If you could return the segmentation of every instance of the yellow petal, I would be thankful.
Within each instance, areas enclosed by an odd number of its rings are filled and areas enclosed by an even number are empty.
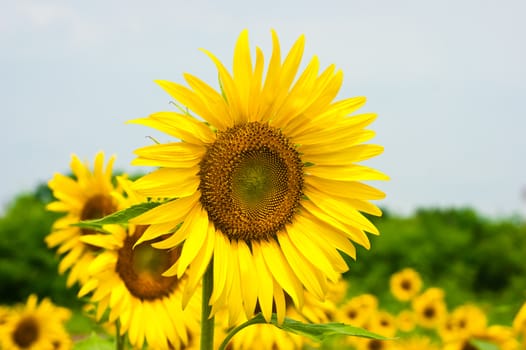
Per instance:
[[[146,224],[153,224],[170,222],[176,224],[182,222],[187,215],[191,208],[199,201],[200,193],[196,192],[189,196],[176,199],[160,205],[142,214],[135,217],[130,220],[131,223],[148,225]]]
[[[305,183],[309,186],[313,186],[322,192],[332,196],[353,198],[363,200],[373,200],[385,198],[385,193],[368,185],[355,181],[342,181],[334,180],[313,176],[305,177]]]
[[[270,322],[272,314],[273,296],[273,280],[271,274],[268,270],[265,264],[263,253],[260,246],[258,242],[252,242],[252,250],[257,273],[253,276],[258,278],[258,296],[260,308],[263,315],[266,321]]]
[[[307,260],[304,257],[297,249],[290,239],[288,233],[279,233],[277,236],[281,247],[285,257],[289,263],[292,269],[308,291],[314,294],[317,298],[321,300],[324,298],[326,291],[326,282],[320,271]]]
[[[263,256],[269,271],[271,272],[274,278],[279,284],[291,297],[295,305],[300,309],[303,305],[303,289],[300,282],[294,273],[284,256],[276,241],[270,242],[262,241],[260,242]]]
[[[191,168],[197,166],[206,150],[204,147],[183,142],[175,142],[177,143],[157,144],[137,149],[133,152],[139,157],[132,161],[132,165],[141,165],[178,168]]]
[[[198,253],[203,247],[207,236],[209,223],[207,213],[200,205],[193,207],[186,220],[190,222],[189,227],[191,227],[191,232],[186,236],[189,237],[185,240],[179,260],[177,275],[180,279],[190,263],[191,263]],[[180,230],[184,230],[184,222]]]
[[[239,271],[241,280],[243,284],[241,290],[245,311],[246,318],[251,318],[257,302],[258,292],[258,286],[259,282],[257,278],[254,278],[254,273],[257,271],[254,263],[254,259],[251,252],[245,241],[238,241],[235,243],[237,246]]]
[[[147,197],[158,198],[173,198],[190,196],[196,192],[199,184],[199,176],[196,175],[199,171],[199,167],[196,166],[191,168],[161,168],[136,180],[133,185],[132,188],[139,193]]]

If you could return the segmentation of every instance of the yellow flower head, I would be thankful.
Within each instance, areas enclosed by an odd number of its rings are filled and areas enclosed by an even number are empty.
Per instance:
[[[444,341],[463,339],[468,339],[474,336],[482,335],[486,332],[487,322],[486,314],[478,307],[470,304],[462,305],[454,309],[448,317],[446,321],[439,330],[441,337]]]
[[[422,286],[422,281],[419,274],[413,269],[409,268],[406,268],[392,275],[390,279],[390,288],[391,292],[396,299],[402,301],[409,301],[419,293]]]
[[[69,310],[55,305],[47,299],[43,299],[39,305],[36,295],[31,295],[28,299],[26,304],[12,310],[6,315],[0,328],[0,349],[7,350],[38,350],[71,349],[72,343],[70,338],[64,328],[64,322],[69,319],[71,314]]]
[[[348,324],[359,327],[364,327],[371,318],[378,310],[378,300],[373,294],[363,294],[358,296],[357,296],[350,299],[340,307],[337,313],[337,319],[342,322]]]
[[[429,288],[420,295],[416,297],[412,300],[412,307],[417,319],[417,323],[424,328],[434,328],[439,327],[444,324],[447,316],[447,307],[444,298],[444,291],[438,288]]]
[[[63,273],[70,269],[66,285],[71,286],[77,281],[83,282],[87,273],[87,266],[91,263],[98,249],[81,242],[82,235],[95,233],[92,230],[71,226],[79,221],[100,218],[119,210],[117,202],[112,196],[112,192],[117,190],[112,183],[112,170],[114,157],[110,158],[106,166],[104,166],[104,153],[100,152],[95,156],[93,172],[88,165],[81,162],[77,156],[72,155],[71,168],[74,178],[57,173],[48,184],[56,200],[47,206],[48,210],[67,214],[55,222],[51,232],[45,239],[49,248],[58,247],[57,254],[64,254],[59,266],[59,272]]]
[[[349,268],[339,252],[355,257],[355,242],[369,249],[370,244],[366,232],[378,234],[378,230],[361,212],[381,216],[381,211],[368,201],[383,198],[383,193],[359,181],[366,180],[386,180],[386,175],[357,163],[382,153],[384,147],[362,143],[374,137],[374,132],[363,129],[377,117],[373,114],[350,115],[364,104],[366,98],[358,97],[334,101],[342,83],[343,74],[332,65],[321,71],[318,58],[314,56],[302,73],[297,77],[304,49],[304,36],[299,38],[282,62],[278,36],[272,32],[273,50],[265,75],[263,52],[257,47],[254,63],[251,57],[247,31],[242,31],[235,46],[232,75],[211,52],[205,51],[217,67],[221,89],[220,93],[195,76],[184,74],[187,86],[167,81],[158,81],[159,85],[185,108],[178,112],[160,112],[132,122],[158,129],[180,140],[165,144],[156,144],[136,150],[136,165],[156,166],[160,168],[136,181],[134,188],[144,196],[177,198],[135,218],[132,222],[151,226],[143,236],[146,241],[179,228],[154,246],[163,250],[181,246],[181,259],[165,274],[181,276],[188,270],[187,295],[191,294],[211,262],[213,266],[213,291],[209,301],[214,311],[226,307],[234,321],[243,310],[248,318],[258,306],[266,320],[270,320],[274,304],[280,321],[285,313],[284,293],[288,294],[297,306],[302,307],[304,289],[322,300],[327,292],[328,280],[335,281]]]
[[[109,310],[109,322],[120,321],[122,335],[127,332],[131,345],[141,348],[146,340],[149,349],[180,349],[188,344],[199,324],[200,309],[200,296],[196,295],[184,310],[182,306],[182,292],[187,279],[174,276],[166,277],[161,274],[180,258],[180,249],[160,250],[151,247],[151,243],[157,240],[136,243],[147,227],[138,225],[130,225],[126,228],[115,225],[108,225],[104,227],[113,234],[92,234],[81,237],[84,243],[103,249],[88,267],[89,278],[78,293],[82,296],[92,292],[91,300],[97,303],[97,318],[99,319]],[[116,196],[119,202],[129,202],[125,207],[147,200],[135,194],[130,188],[130,181],[122,177],[116,178],[128,197]]]

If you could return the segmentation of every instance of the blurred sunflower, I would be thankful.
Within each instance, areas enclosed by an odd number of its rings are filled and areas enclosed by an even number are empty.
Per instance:
[[[447,314],[447,307],[444,298],[444,293],[442,289],[436,288],[428,288],[426,291],[412,300],[412,308],[415,313],[418,324],[425,328],[440,328],[446,320]]]
[[[522,334],[525,339],[525,346],[526,344],[526,304],[525,302],[515,316],[512,324],[514,331],[518,334]]]
[[[336,317],[338,321],[358,327],[364,327],[371,318],[378,310],[378,300],[373,294],[363,294],[352,298],[339,307]]]
[[[420,276],[414,269],[406,268],[392,275],[390,279],[390,288],[391,292],[396,299],[400,301],[409,301],[419,293],[422,286],[422,281]]]
[[[387,311],[379,310],[372,314],[365,327],[368,330],[374,333],[387,337],[392,337],[396,334],[397,330],[395,317]]]
[[[365,232],[379,234],[378,230],[361,212],[381,216],[381,211],[368,201],[383,198],[382,192],[360,182],[364,180],[386,180],[387,176],[375,170],[355,164],[382,153],[384,147],[362,143],[372,138],[375,132],[363,129],[375,119],[375,114],[350,115],[365,103],[365,98],[358,96],[333,103],[342,83],[342,73],[332,65],[320,72],[319,59],[315,56],[296,80],[304,48],[304,36],[298,39],[282,63],[278,36],[273,32],[273,52],[264,78],[263,52],[257,47],[255,61],[252,65],[247,31],[243,31],[238,38],[234,54],[232,75],[211,52],[204,51],[214,61],[219,73],[220,93],[193,75],[184,74],[189,87],[166,81],[158,81],[159,85],[190,112],[161,112],[132,122],[156,128],[183,141],[149,146],[136,150],[138,157],[133,164],[161,167],[136,181],[134,188],[147,197],[168,197],[177,199],[155,208],[133,220],[137,224],[151,225],[142,239],[147,240],[161,236],[182,224],[170,237],[154,244],[156,248],[165,249],[181,246],[181,259],[165,273],[180,276],[189,269],[189,280],[187,294],[191,294],[212,260],[213,264],[213,291],[209,302],[215,311],[222,307],[227,307],[233,320],[244,310],[247,316],[253,314],[257,301],[266,320],[270,320],[274,303],[280,320],[286,311],[282,296],[285,291],[297,306],[302,307],[303,288],[322,300],[327,290],[327,280],[336,281],[348,268],[339,251],[355,258],[354,242],[367,248],[371,245]]]
[[[79,221],[100,218],[112,213],[119,209],[117,203],[111,195],[112,192],[117,190],[112,183],[112,168],[115,157],[111,157],[104,168],[104,153],[100,152],[95,156],[93,172],[87,164],[82,163],[76,155],[72,155],[71,166],[74,178],[57,173],[48,183],[49,187],[57,200],[47,206],[48,210],[67,214],[63,217],[58,219],[54,224],[51,233],[44,239],[50,248],[58,246],[57,253],[64,255],[59,265],[59,270],[61,274],[70,269],[66,285],[71,286],[77,281],[84,281],[87,274],[87,267],[94,258],[97,248],[83,243],[80,238],[84,235],[95,233],[93,230],[71,226]]]
[[[423,336],[414,336],[410,337],[404,338],[395,341],[395,349],[398,350],[439,350],[439,346],[432,342],[430,338]]]
[[[483,335],[486,331],[487,325],[487,316],[479,307],[470,304],[466,304],[457,307],[449,314],[444,324],[439,329],[439,333],[443,341],[446,342],[454,340],[465,340],[475,336]]]
[[[194,296],[184,311],[182,305],[182,292],[186,279],[175,276],[166,277],[161,274],[180,259],[182,249],[161,250],[152,248],[151,244],[161,238],[137,243],[147,227],[139,225],[130,225],[126,228],[116,225],[107,225],[106,229],[112,234],[94,234],[81,236],[84,243],[102,249],[90,265],[88,271],[90,276],[79,292],[80,297],[92,292],[91,300],[97,304],[96,319],[101,319],[105,312],[109,309],[109,322],[120,321],[120,335],[127,333],[131,344],[135,347],[141,348],[146,340],[149,349],[179,349],[186,346],[194,335],[199,326],[200,308],[200,296]],[[147,200],[130,190],[130,181],[123,177],[117,177],[118,182],[128,197],[114,194],[117,201],[127,207]]]
[[[60,350],[71,349],[72,343],[70,338],[64,328],[64,322],[69,319],[71,314],[69,310],[55,305],[47,299],[43,299],[39,305],[38,300],[36,295],[31,295],[28,299],[25,305],[11,310],[5,315],[4,322],[0,327],[0,349],[7,350]]]
[[[411,310],[404,310],[400,311],[396,318],[396,324],[398,329],[403,332],[409,332],[413,331],[416,325],[416,318],[414,312]]]

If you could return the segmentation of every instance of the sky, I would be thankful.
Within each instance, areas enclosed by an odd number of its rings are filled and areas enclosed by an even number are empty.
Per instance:
[[[408,214],[420,207],[470,207],[491,216],[526,215],[526,119],[523,112],[526,99],[526,20],[526,2],[520,0],[364,1],[347,0],[295,1],[107,1],[0,0],[0,117],[2,122],[0,188],[0,212],[18,194],[49,180],[55,172],[67,173],[72,153],[90,162],[98,151],[116,155],[116,168],[130,173],[149,170],[130,165],[134,149],[151,144],[148,135],[167,143],[171,138],[143,126],[125,123],[129,120],[172,108],[170,98],[153,81],[159,79],[183,82],[183,73],[189,72],[217,87],[217,73],[211,61],[198,49],[205,48],[217,55],[230,69],[235,41],[242,29],[248,29],[252,48],[261,47],[268,58],[271,52],[271,29],[276,29],[285,53],[301,33],[306,36],[304,63],[317,54],[323,67],[333,63],[344,72],[344,83],[337,99],[366,95],[367,103],[360,111],[378,113],[378,118],[370,127],[378,133],[372,142],[386,147],[382,155],[363,164],[380,169],[391,177],[391,181],[373,183],[388,195],[378,204],[400,214]]]

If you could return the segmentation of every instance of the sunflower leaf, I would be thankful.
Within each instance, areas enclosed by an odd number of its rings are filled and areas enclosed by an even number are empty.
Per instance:
[[[485,350],[498,350],[500,349],[498,345],[481,340],[477,340],[473,339],[475,340],[470,340],[470,344],[476,347],[476,349]]]
[[[111,350],[115,349],[115,342],[113,339],[105,337],[101,337],[94,333],[93,332],[90,336],[82,340],[76,342],[74,348],[77,350]]]
[[[305,323],[289,318],[285,318],[282,324],[277,323],[277,315],[273,313],[270,323],[280,329],[293,333],[307,337],[315,341],[320,342],[331,336],[352,336],[383,340],[390,340],[393,338],[388,338],[368,331],[362,328],[352,326],[335,322],[331,323],[317,324]],[[238,326],[231,330],[223,341],[219,348],[220,350],[224,350],[233,336],[242,329],[251,325],[258,324],[263,324],[267,323],[262,314],[260,313],[253,318]]]
[[[90,229],[99,231],[103,231],[103,225],[114,224],[127,224],[129,220],[137,216],[166,202],[167,201],[157,202],[151,201],[153,202],[146,202],[134,205],[106,216],[98,219],[86,220],[73,224],[75,226],[86,229]]]
[[[383,340],[391,339],[368,331],[362,328],[356,327],[342,323],[333,322],[329,323],[318,324],[304,323],[293,319],[285,318],[283,324],[279,325],[274,314],[271,321],[274,326],[289,332],[304,336],[316,341],[322,341],[331,336],[352,336]]]

